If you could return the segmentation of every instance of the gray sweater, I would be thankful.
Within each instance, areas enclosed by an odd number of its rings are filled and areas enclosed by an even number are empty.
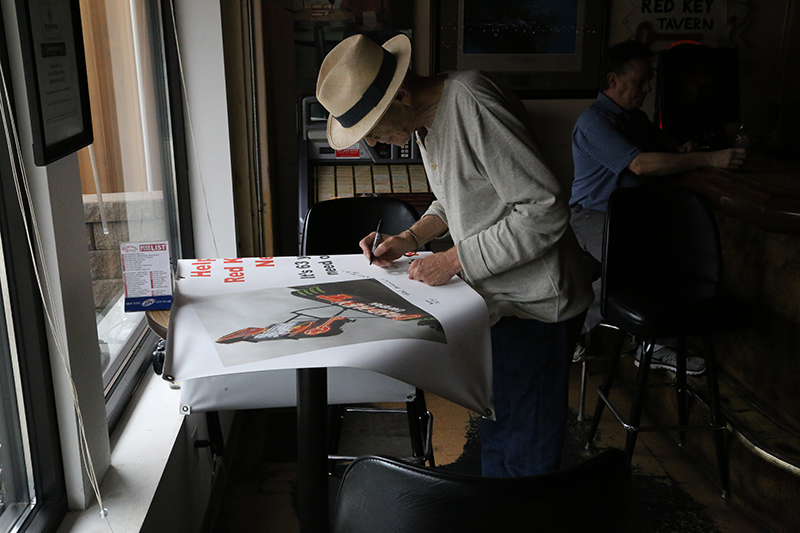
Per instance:
[[[579,247],[569,224],[568,197],[557,179],[541,160],[539,151],[527,126],[528,118],[518,100],[506,94],[492,81],[478,71],[452,72],[446,81],[433,124],[420,144],[430,184],[437,199],[424,215],[437,215],[445,222],[455,243],[463,269],[462,275],[486,300],[493,323],[503,316],[531,318],[550,323],[564,321],[581,313],[591,303],[593,296]]]

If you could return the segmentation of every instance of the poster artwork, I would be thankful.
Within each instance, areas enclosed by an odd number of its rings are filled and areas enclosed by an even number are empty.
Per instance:
[[[385,269],[370,264],[362,254],[330,256],[195,259],[178,261],[164,372],[170,381],[180,381],[183,411],[296,406],[296,368],[327,368],[329,402],[336,403],[387,401],[405,401],[418,387],[481,413],[493,413],[491,358],[488,312],[483,298],[458,277],[436,288],[408,278],[408,267],[417,256],[401,258]]]
[[[447,344],[447,339],[443,327],[437,319],[379,281],[367,278],[342,281],[238,291],[224,295],[193,295],[189,299],[202,324],[212,339],[220,361],[226,367],[276,359],[306,352],[392,339],[403,340],[413,339]],[[270,345],[268,351],[263,348],[265,341]]]
[[[419,327],[431,328],[436,335],[428,331],[421,331],[420,338],[438,342],[446,342],[442,326],[433,316],[414,306],[375,280],[370,279],[291,287],[291,295],[303,300],[310,300],[321,305],[296,309],[290,312],[291,316],[284,321],[261,327],[247,327],[224,335],[215,341],[221,344],[230,344],[244,341],[255,342],[289,339],[294,340],[321,338],[342,335],[349,329],[348,324],[374,319],[390,322],[381,323],[384,329],[392,327],[392,323],[412,323]],[[378,327],[367,323],[366,327]]]

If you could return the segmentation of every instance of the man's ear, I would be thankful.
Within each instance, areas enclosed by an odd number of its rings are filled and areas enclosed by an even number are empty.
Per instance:
[[[607,80],[608,86],[611,90],[617,86],[619,79],[619,75],[615,72],[609,72],[607,76]]]
[[[411,96],[409,91],[405,87],[401,86],[396,95],[394,100],[398,100],[401,104],[406,105],[410,105],[411,101]]]

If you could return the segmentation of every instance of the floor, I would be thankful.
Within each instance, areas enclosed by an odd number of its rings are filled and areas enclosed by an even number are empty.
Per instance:
[[[294,425],[294,410],[288,409],[240,412],[242,430],[237,448],[229,454],[228,483],[212,531],[219,533],[245,533],[249,531],[291,533],[299,530],[294,508],[296,467]],[[672,438],[659,433],[645,433],[640,436],[633,459],[634,511],[633,521],[637,532],[650,533],[756,533],[766,531],[746,517],[728,499],[723,499],[712,477],[697,467]],[[427,395],[428,408],[434,414],[434,450],[437,467],[458,462],[469,471],[475,440],[468,438],[474,415],[465,409],[440,398]],[[342,439],[343,453],[386,453],[394,455],[408,455],[404,415],[396,421],[381,421],[373,415],[352,414],[345,422]],[[564,466],[578,462],[605,448],[624,446],[624,431],[608,411],[601,420],[594,451],[585,451],[583,436],[588,428],[588,422],[578,422],[574,415],[578,408],[581,365],[573,363],[571,371],[571,415],[564,455]],[[591,374],[589,390],[594,391],[601,375]],[[589,392],[587,404],[593,410],[596,396]]]

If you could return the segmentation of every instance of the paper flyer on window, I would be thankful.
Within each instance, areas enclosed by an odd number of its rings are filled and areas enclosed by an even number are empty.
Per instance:
[[[169,244],[165,241],[154,242],[120,242],[120,248],[123,280],[125,292],[125,312],[156,310],[163,310],[170,309],[173,301],[172,292],[172,281],[170,269]]]
[[[417,387],[464,406],[480,414],[492,413],[491,358],[487,309],[482,298],[458,277],[438,288],[408,279],[407,269],[414,257],[401,259],[388,269],[373,266],[361,255],[328,256],[182,260],[178,262],[163,376],[181,383],[183,411],[287,406],[295,404],[295,368],[328,367],[329,403],[384,401],[407,401]]]

